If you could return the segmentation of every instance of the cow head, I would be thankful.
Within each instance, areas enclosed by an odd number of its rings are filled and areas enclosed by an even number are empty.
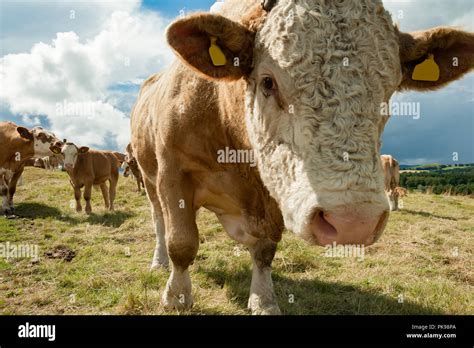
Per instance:
[[[65,143],[62,149],[61,153],[64,159],[64,168],[68,171],[72,170],[76,165],[79,154],[83,154],[88,152],[90,148],[86,147],[82,147],[78,148],[75,144],[68,142],[66,143]]]
[[[34,158],[40,158],[60,153],[63,145],[63,142],[59,139],[51,132],[47,131],[40,127],[36,127],[31,130],[24,127],[17,127],[17,131],[22,138],[31,142],[33,146],[34,152]]]
[[[249,139],[255,151],[262,180],[280,206],[286,227],[313,244],[372,244],[383,231],[389,215],[389,205],[384,193],[383,174],[380,162],[380,138],[388,118],[381,111],[381,105],[388,102],[394,92],[402,89],[435,90],[460,77],[474,67],[474,35],[458,30],[443,28],[408,34],[398,32],[381,1],[369,0],[354,1],[292,0],[265,1],[260,5],[241,0],[225,2],[222,13],[237,19],[234,8],[240,11],[247,4],[248,12],[237,22],[217,14],[195,14],[176,21],[168,29],[167,40],[184,64],[206,79],[225,82],[244,81],[246,121]],[[440,78],[437,82],[415,81],[410,77],[416,65],[424,61],[432,53],[440,68]],[[218,67],[214,65],[209,53],[211,37],[226,57],[226,62]],[[457,57],[460,65],[453,67],[453,57]]]
[[[128,160],[124,161],[122,165],[122,169],[124,170],[123,175],[125,177],[129,177],[131,172],[130,166],[129,165],[127,161]]]

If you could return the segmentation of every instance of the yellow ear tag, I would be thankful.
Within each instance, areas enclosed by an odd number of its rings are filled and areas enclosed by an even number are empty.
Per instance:
[[[211,45],[209,49],[209,53],[213,64],[215,66],[224,66],[226,63],[226,57],[222,50],[221,49],[216,43],[217,39],[216,37],[210,37],[211,41]]]
[[[430,81],[434,82],[439,80],[440,75],[440,71],[439,67],[435,61],[434,57],[431,53],[426,60],[422,63],[416,66],[414,70],[412,75],[412,79],[418,81]]]

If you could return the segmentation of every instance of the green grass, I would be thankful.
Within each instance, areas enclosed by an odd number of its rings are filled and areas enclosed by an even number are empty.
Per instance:
[[[0,243],[38,244],[41,257],[38,263],[28,259],[0,259],[0,313],[8,314],[165,314],[159,300],[168,276],[166,271],[149,271],[155,240],[146,196],[134,191],[136,186],[132,180],[120,178],[115,213],[111,214],[104,210],[100,192],[93,191],[93,215],[76,214],[72,206],[73,194],[65,173],[46,171],[28,167],[24,176],[24,185],[19,187],[16,202],[19,218],[9,220],[0,216]],[[326,258],[323,248],[312,248],[288,232],[284,233],[273,264],[273,279],[280,306],[284,314],[474,314],[473,240],[474,226],[474,200],[470,198],[426,195],[414,193],[404,199],[403,210],[392,214],[385,233],[377,244],[366,249],[363,261],[350,258]],[[247,251],[228,237],[212,213],[201,209],[198,219],[201,243],[197,258],[190,268],[195,302],[193,309],[180,314],[250,314],[246,308],[251,278],[251,261]],[[76,252],[76,257],[70,262],[42,257],[43,253],[59,245],[67,246]]]

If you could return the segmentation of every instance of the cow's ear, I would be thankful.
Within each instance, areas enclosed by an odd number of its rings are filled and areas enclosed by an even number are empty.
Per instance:
[[[34,137],[31,131],[24,127],[19,126],[18,128],[17,126],[17,130],[21,137],[25,139],[32,140],[34,139]]]
[[[208,79],[236,80],[250,73],[252,69],[253,57],[253,47],[255,34],[242,25],[219,15],[199,13],[176,21],[167,29],[167,41],[178,56],[185,64]],[[211,44],[212,48],[210,53]]]
[[[83,147],[85,146],[81,147],[80,147],[78,151],[79,153],[83,154],[88,152],[89,151],[89,147]]]
[[[422,91],[438,89],[460,78],[469,71],[474,68],[474,34],[451,28],[443,27],[439,27],[423,31],[408,33],[399,33],[400,53],[400,58],[402,66],[403,79],[399,89],[404,90],[409,89]],[[434,76],[435,81],[418,80],[414,79],[413,72],[418,65],[423,69],[434,69]],[[437,74],[436,64],[439,68],[439,78]],[[434,59],[435,65],[430,61]],[[425,68],[420,66],[425,63]]]

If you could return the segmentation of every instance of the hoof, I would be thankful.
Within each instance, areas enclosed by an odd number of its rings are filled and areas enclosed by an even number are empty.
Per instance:
[[[177,273],[173,270],[167,282],[162,298],[161,302],[165,310],[185,310],[191,308],[193,304],[193,298],[191,292],[191,283],[188,272],[182,273]]]
[[[272,305],[274,306],[270,306],[261,308],[256,308],[252,309],[252,315],[280,315],[282,314],[280,309],[279,309],[278,305]]]
[[[281,311],[276,301],[271,300],[263,301],[262,302],[261,298],[254,294],[249,297],[248,307],[251,311],[252,315],[281,315]]]
[[[11,206],[10,208],[4,209],[4,214],[5,216],[9,216],[14,215],[14,210]]]
[[[165,310],[169,311],[176,310],[183,310],[190,309],[193,304],[193,300],[192,295],[188,294],[188,295],[183,294],[173,295],[166,289],[163,295],[161,302]]]

